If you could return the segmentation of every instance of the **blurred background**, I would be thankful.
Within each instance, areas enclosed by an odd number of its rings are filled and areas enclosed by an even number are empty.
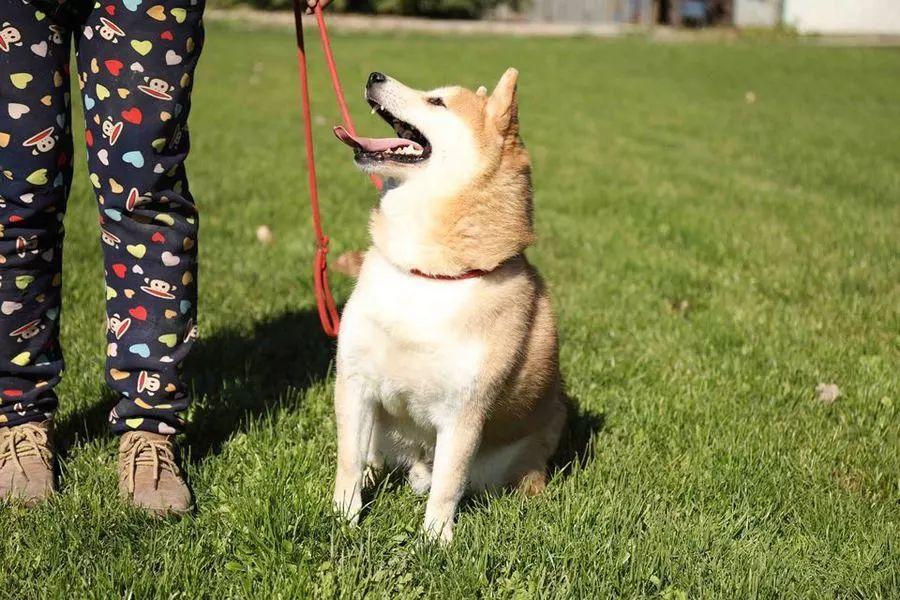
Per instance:
[[[805,34],[900,34],[900,3],[896,0],[565,0],[337,0],[330,10],[347,13],[473,19],[551,23],[613,24],[645,26],[702,27],[785,28]],[[292,0],[213,0],[212,5],[219,7],[247,6],[262,9],[288,9]]]

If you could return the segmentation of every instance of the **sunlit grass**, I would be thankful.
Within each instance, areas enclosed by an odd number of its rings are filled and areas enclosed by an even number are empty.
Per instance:
[[[897,597],[900,592],[900,408],[900,53],[892,50],[826,49],[783,44],[663,45],[624,41],[338,36],[335,47],[358,126],[362,131],[385,129],[368,115],[359,92],[369,70],[381,70],[419,87],[492,84],[508,65],[520,68],[521,126],[534,160],[539,243],[530,253],[550,284],[561,323],[563,373],[582,410],[568,440],[578,461],[555,478],[544,495],[527,502],[515,495],[476,499],[463,509],[452,548],[422,545],[417,533],[425,504],[396,481],[381,487],[359,529],[345,530],[329,515],[335,439],[330,407],[332,343],[319,332],[310,285],[312,252],[291,31],[249,31],[213,25],[199,74],[192,118],[192,186],[201,208],[201,335],[189,372],[197,398],[186,443],[198,511],[180,522],[154,522],[121,507],[115,495],[114,447],[103,423],[110,399],[102,397],[103,289],[94,203],[82,169],[68,212],[63,333],[68,365],[58,422],[63,449],[61,492],[50,504],[30,512],[0,510],[0,593],[16,597],[362,597],[670,597]],[[364,246],[374,192],[329,130],[339,118],[319,55],[313,49],[314,104],[324,217],[335,253]],[[818,383],[837,383],[842,395],[830,406],[816,400]],[[275,232],[273,245],[258,244],[254,229],[265,223]],[[337,294],[345,299],[352,283],[338,279]]]

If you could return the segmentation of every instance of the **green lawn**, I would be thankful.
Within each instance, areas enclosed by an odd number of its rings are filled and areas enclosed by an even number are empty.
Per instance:
[[[368,72],[377,68],[419,87],[492,84],[510,64],[520,68],[521,124],[534,164],[538,245],[529,253],[548,279],[560,318],[563,372],[581,407],[565,443],[573,464],[559,471],[543,496],[526,501],[516,495],[474,499],[463,508],[452,547],[429,547],[417,535],[425,504],[397,479],[383,483],[359,529],[345,529],[330,514],[335,445],[331,406],[333,344],[321,335],[314,311],[309,269],[312,253],[291,31],[254,31],[213,24],[198,77],[193,118],[192,184],[201,208],[201,337],[188,369],[196,396],[185,442],[198,511],[179,522],[154,522],[119,505],[115,488],[114,440],[104,429],[110,399],[102,389],[103,289],[95,204],[82,166],[69,211],[63,333],[69,369],[60,390],[61,494],[35,511],[0,509],[0,597],[132,598],[456,597],[661,598],[833,597],[896,598],[900,595],[900,51],[880,49],[830,49],[773,41],[657,46],[636,38],[618,41],[336,36],[335,48],[361,131],[385,130],[367,111],[359,92]],[[312,55],[324,215],[335,253],[365,245],[367,214],[376,196],[329,129],[339,119],[316,46]],[[842,396],[829,406],[816,399],[818,383],[836,383]],[[258,244],[254,229],[264,223],[274,230],[274,245]],[[337,295],[346,299],[352,282],[338,279]]]

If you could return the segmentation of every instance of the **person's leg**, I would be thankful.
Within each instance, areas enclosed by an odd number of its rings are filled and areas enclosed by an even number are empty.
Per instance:
[[[113,12],[100,5],[91,12],[78,40],[78,74],[84,98],[90,178],[98,198],[107,287],[107,382],[120,398],[109,417],[112,431],[123,434],[120,444],[120,493],[133,504],[158,515],[188,510],[191,496],[175,463],[171,437],[183,429],[184,422],[179,413],[187,408],[189,397],[180,370],[196,334],[197,274],[196,267],[198,216],[188,185],[184,164],[189,144],[187,126],[194,71],[203,41],[202,14],[204,0],[159,0],[152,6],[130,10],[127,5],[115,5]]]
[[[54,390],[61,377],[64,362],[58,341],[64,211],[72,173],[72,147],[70,122],[68,60],[71,37],[68,30],[20,0],[5,2],[0,22],[0,132],[0,429],[0,498],[18,494],[34,495],[19,475],[26,475],[15,458],[30,457],[26,464],[41,471],[48,461],[45,452],[27,451],[20,444],[46,446],[46,426],[26,437],[26,425],[49,421],[58,402]],[[31,487],[39,479],[52,486],[52,480],[32,472]]]
[[[184,166],[189,144],[187,126],[194,70],[203,40],[200,4],[191,6],[187,0],[161,0],[149,10],[142,6],[136,12],[119,5],[112,15],[104,8],[93,9],[78,40],[78,74],[84,98],[90,177],[99,201],[102,246],[105,258],[108,328],[106,381],[121,399],[110,414],[111,428],[118,433],[140,430],[168,435],[181,431],[184,422],[178,413],[187,407],[188,395],[179,373],[195,335],[196,294],[197,214],[189,189]]]

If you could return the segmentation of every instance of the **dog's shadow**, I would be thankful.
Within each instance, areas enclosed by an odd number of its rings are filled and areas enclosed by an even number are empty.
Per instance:
[[[284,313],[256,324],[250,330],[222,329],[207,338],[202,337],[196,342],[185,365],[185,374],[195,401],[190,409],[185,446],[186,458],[195,463],[212,454],[217,454],[225,442],[241,431],[254,419],[279,406],[296,405],[303,396],[302,391],[326,378],[334,355],[335,344],[322,331],[317,312],[313,309]],[[108,436],[107,414],[116,401],[111,392],[103,391],[103,399],[57,423],[57,436],[66,451],[76,437],[82,441]],[[285,394],[289,390],[297,390],[301,393]]]
[[[550,460],[548,467],[548,475],[552,478],[567,478],[576,465],[583,469],[594,459],[594,442],[605,426],[606,417],[604,413],[595,412],[585,408],[579,400],[570,396],[568,400],[568,418],[556,451]]]

